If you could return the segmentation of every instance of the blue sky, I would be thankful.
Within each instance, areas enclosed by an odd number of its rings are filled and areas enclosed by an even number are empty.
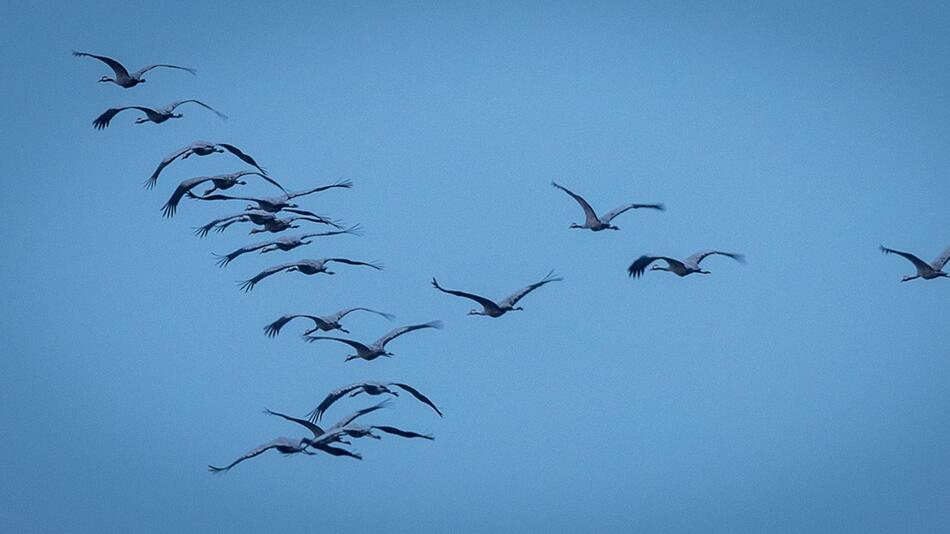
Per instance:
[[[947,245],[950,144],[950,8],[938,3],[729,3],[714,6],[689,3],[351,3],[329,4],[180,3],[146,7],[97,1],[83,6],[3,4],[0,43],[10,52],[2,80],[4,209],[0,332],[6,341],[0,376],[4,437],[0,445],[0,531],[144,532],[306,530],[334,531],[945,532],[950,528],[950,373],[946,280],[899,282],[913,266],[876,250],[880,243],[931,259]],[[189,229],[243,206],[183,203],[175,219],[163,220],[159,210],[179,180],[245,168],[229,157],[193,158],[167,168],[153,192],[140,186],[164,155],[196,139],[233,143],[249,152],[291,189],[351,178],[356,187],[304,199],[301,206],[364,225],[366,236],[328,238],[291,253],[244,257],[219,270],[211,257],[253,241],[242,227],[197,240]],[[263,407],[303,415],[332,388],[361,379],[406,381],[432,397],[446,418],[403,398],[371,420],[435,434],[434,443],[392,439],[356,443],[365,460],[264,455],[216,478],[205,471],[279,435],[302,436],[296,427],[261,414]],[[371,315],[350,317],[354,338],[370,341],[396,325],[442,319],[447,328],[413,333],[393,343],[394,358],[343,363],[344,345],[301,343],[293,323],[274,341],[261,328],[284,312],[327,314],[353,304],[396,313],[395,324]],[[644,252],[684,257],[706,247],[746,253],[747,265],[710,257],[711,276],[626,278],[626,265]],[[465,315],[471,303],[435,292],[428,280],[500,299],[552,269],[566,278],[526,297],[523,311],[496,320]],[[328,255],[383,261],[386,271],[341,268],[335,277],[275,276],[244,295],[235,284],[273,263]],[[90,122],[110,105],[163,104],[198,97],[232,117],[226,124],[200,108],[183,108],[184,119],[140,126],[122,113],[101,133]],[[627,201],[666,203],[667,212],[632,211],[618,218],[619,233],[568,230],[582,213],[550,180],[574,189],[603,212]],[[70,57],[72,48],[113,56],[133,68],[160,61],[196,67],[199,75],[153,70],[144,86],[127,90],[95,81],[108,70],[93,59]],[[365,399],[334,406],[331,418],[370,403]],[[272,194],[254,182],[247,192]]]

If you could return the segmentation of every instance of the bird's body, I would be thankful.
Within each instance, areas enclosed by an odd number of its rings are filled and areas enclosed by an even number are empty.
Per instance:
[[[149,122],[160,124],[170,119],[183,117],[182,113],[175,113],[175,109],[181,105],[187,103],[195,103],[205,108],[214,112],[221,120],[226,120],[227,116],[204,103],[195,99],[187,99],[174,102],[162,108],[152,108],[141,106],[127,106],[108,109],[95,119],[93,123],[95,129],[100,130],[108,127],[112,119],[119,113],[125,110],[134,109],[143,112],[146,116],[135,119],[135,123],[138,124]]]
[[[345,234],[361,235],[359,225],[354,225],[349,228],[342,230],[305,234],[252,244],[240,248],[225,255],[214,255],[218,258],[217,263],[221,268],[227,266],[231,261],[244,254],[255,251],[262,253],[266,253],[279,250],[282,251],[289,251],[301,246],[307,245],[312,243],[312,238]]]
[[[517,302],[534,290],[548,283],[563,280],[563,278],[553,276],[553,271],[551,271],[540,281],[525,287],[514,293],[508,297],[500,301],[496,302],[481,296],[470,293],[454,290],[443,289],[434,277],[431,284],[439,291],[456,296],[470,299],[482,305],[482,310],[473,309],[469,311],[469,315],[481,315],[495,318],[501,316],[510,311],[521,311],[522,308],[516,306]]]
[[[399,388],[407,392],[421,402],[428,405],[442,418],[442,413],[433,402],[416,389],[406,384],[393,382],[385,383],[367,381],[344,386],[329,393],[308,416],[311,421],[315,422],[321,419],[323,414],[331,405],[345,396],[354,397],[363,393],[374,396],[386,394],[393,396],[399,396],[398,392],[392,390],[390,386]]]
[[[210,181],[213,185],[212,189],[207,190],[205,194],[209,194],[216,190],[226,190],[238,185],[246,185],[245,181],[240,178],[250,175],[256,175],[269,182],[282,190],[284,189],[280,184],[268,176],[257,171],[240,171],[238,172],[207,177],[199,177],[182,181],[162,208],[164,217],[171,217],[175,214],[178,205],[183,197],[195,187],[203,183]]]
[[[901,281],[904,282],[919,278],[929,280],[944,277],[950,277],[950,274],[942,270],[950,260],[950,245],[936,258],[929,264],[912,254],[888,248],[881,245],[880,250],[886,254],[896,254],[903,257],[912,263],[916,267],[917,274],[913,276],[904,276]]]
[[[267,174],[265,170],[257,164],[254,159],[233,145],[224,143],[212,143],[204,141],[195,141],[189,145],[178,150],[163,159],[150,177],[145,183],[145,187],[150,189],[155,186],[160,173],[170,164],[177,159],[188,159],[191,155],[205,156],[217,153],[221,153],[228,151],[246,163],[256,168],[263,174]]]
[[[327,264],[331,262],[335,262],[359,266],[366,266],[378,270],[382,270],[382,266],[375,263],[357,261],[344,258],[325,258],[316,260],[301,260],[294,262],[276,265],[264,270],[250,279],[239,283],[240,287],[246,292],[250,291],[258,283],[265,278],[280,272],[299,272],[306,275],[311,275],[322,273],[332,275],[336,273],[328,270]]]
[[[114,79],[107,76],[102,77],[97,81],[102,82],[110,82],[124,88],[130,88],[147,81],[142,76],[150,70],[161,67],[186,71],[195,76],[197,70],[190,68],[167,64],[153,64],[131,73],[119,62],[111,58],[84,52],[73,51],[73,55],[79,57],[91,57],[100,60],[111,68],[114,73]]]
[[[288,314],[281,317],[265,327],[265,334],[269,337],[276,337],[280,331],[287,323],[296,318],[304,318],[309,319],[314,323],[314,327],[305,331],[303,335],[309,335],[318,331],[329,331],[338,330],[345,333],[349,333],[340,323],[343,317],[355,311],[364,311],[381,316],[389,320],[393,320],[394,315],[362,307],[351,307],[339,311],[334,314],[325,316],[318,316],[302,314]]]
[[[326,336],[306,336],[303,338],[309,342],[313,342],[319,340],[332,340],[350,345],[356,350],[356,354],[347,355],[345,361],[349,361],[355,359],[361,359],[370,361],[382,356],[390,357],[394,354],[385,350],[386,344],[397,337],[409,332],[420,329],[429,328],[435,328],[440,329],[444,326],[441,321],[433,321],[427,323],[412,325],[399,328],[393,330],[369,345],[348,339]]]
[[[653,271],[661,270],[675,273],[681,277],[696,273],[703,274],[710,274],[710,272],[702,269],[699,264],[705,258],[711,255],[720,255],[729,257],[741,263],[744,262],[744,256],[740,254],[709,250],[699,252],[681,261],[676,259],[662,256],[650,256],[646,255],[642,256],[633,262],[628,268],[628,275],[632,277],[641,277],[647,266],[658,260],[663,260],[667,265],[666,267],[655,265],[649,270]]]
[[[584,212],[585,216],[585,223],[581,225],[574,223],[570,224],[570,228],[589,229],[596,232],[608,229],[613,230],[619,230],[619,228],[611,224],[612,220],[619,215],[631,209],[640,209],[645,208],[659,210],[665,210],[664,205],[659,203],[653,204],[638,204],[632,203],[621,206],[600,216],[598,216],[588,202],[580,196],[552,181],[552,186],[563,191],[573,198],[580,205]]]

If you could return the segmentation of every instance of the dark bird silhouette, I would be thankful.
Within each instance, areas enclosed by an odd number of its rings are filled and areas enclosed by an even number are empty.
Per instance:
[[[250,235],[265,232],[277,233],[292,228],[299,228],[298,224],[292,224],[297,221],[305,221],[328,225],[341,230],[345,229],[338,222],[309,212],[305,215],[285,218],[277,218],[274,214],[265,212],[242,212],[214,220],[200,227],[194,229],[195,236],[204,237],[213,229],[217,232],[222,232],[232,225],[237,223],[250,222],[260,227],[249,230]],[[294,213],[299,210],[287,209],[283,210]]]
[[[178,150],[171,154],[161,161],[156,169],[145,183],[145,187],[149,189],[154,187],[161,172],[170,164],[177,159],[188,159],[191,155],[201,156],[205,156],[218,153],[229,152],[248,164],[256,168],[263,174],[268,174],[252,157],[233,145],[224,143],[211,143],[204,141],[195,141],[189,145]]]
[[[202,196],[192,195],[193,199],[215,201],[224,200],[242,200],[254,203],[246,206],[246,210],[259,210],[272,213],[276,213],[289,208],[299,208],[297,204],[290,202],[292,199],[335,188],[350,188],[354,185],[348,180],[344,180],[328,185],[305,190],[288,193],[282,196],[264,198],[232,196],[219,194]]]
[[[917,274],[913,276],[904,276],[901,281],[904,282],[919,278],[927,280],[943,277],[950,277],[948,273],[943,271],[943,269],[950,259],[950,245],[936,258],[929,264],[912,254],[888,248],[881,245],[880,250],[886,254],[896,254],[903,257],[912,263],[916,267]]]
[[[638,278],[643,274],[647,266],[657,260],[662,260],[666,262],[666,267],[655,265],[649,270],[654,271],[660,270],[672,272],[682,277],[695,273],[704,274],[710,274],[710,272],[702,269],[699,264],[705,258],[711,255],[720,255],[729,257],[741,263],[744,263],[744,256],[740,254],[710,250],[696,253],[682,261],[668,257],[658,256],[642,256],[633,262],[628,268],[628,276]]]
[[[244,246],[225,255],[213,254],[217,259],[217,266],[224,267],[241,255],[255,251],[259,251],[259,253],[265,253],[278,250],[285,251],[289,251],[301,246],[312,243],[312,238],[347,234],[362,235],[358,224],[342,230],[314,233],[310,233],[297,236],[283,238]]]
[[[384,394],[399,396],[398,392],[391,390],[390,385],[399,388],[407,392],[421,402],[429,406],[442,418],[442,413],[431,400],[414,388],[406,384],[393,382],[385,383],[367,381],[351,384],[337,389],[329,393],[313,411],[308,414],[309,421],[318,422],[326,410],[333,404],[345,396],[354,397],[362,393],[375,396]]]
[[[229,189],[237,185],[246,185],[246,181],[239,179],[245,176],[253,175],[258,176],[282,190],[285,190],[278,182],[268,176],[257,171],[240,171],[234,173],[212,176],[198,177],[182,181],[173,193],[162,209],[164,217],[170,217],[174,216],[178,205],[183,197],[193,188],[205,182],[212,182],[213,186],[204,193],[209,194],[217,190],[224,190]]]
[[[397,337],[412,331],[420,329],[431,328],[441,329],[444,324],[440,321],[433,321],[427,323],[405,326],[391,331],[371,344],[366,345],[359,342],[347,339],[327,336],[304,336],[304,339],[309,342],[313,342],[319,340],[332,340],[350,345],[358,352],[353,355],[347,355],[345,361],[349,361],[358,358],[370,361],[382,356],[391,357],[393,353],[385,351],[385,345]]]
[[[389,320],[394,320],[394,315],[362,307],[352,307],[341,310],[334,314],[326,316],[318,316],[302,314],[290,314],[284,315],[268,325],[264,329],[267,337],[276,337],[280,331],[287,323],[296,318],[305,318],[310,320],[314,323],[314,327],[305,331],[303,335],[309,335],[317,331],[327,331],[338,330],[348,334],[350,332],[343,328],[340,322],[343,317],[355,311],[366,311],[383,317]]]
[[[159,124],[173,118],[182,118],[183,114],[174,112],[176,108],[185,103],[195,103],[209,110],[213,111],[217,116],[223,120],[227,120],[227,116],[204,103],[195,99],[188,99],[176,101],[162,108],[152,108],[140,106],[128,106],[108,109],[93,121],[95,129],[100,130],[108,127],[112,119],[119,113],[125,110],[134,109],[143,112],[147,116],[138,118],[135,121],[136,125],[148,122]]]
[[[327,264],[331,262],[335,262],[358,266],[366,266],[378,270],[383,270],[382,265],[375,263],[357,261],[344,258],[325,258],[316,260],[302,260],[273,266],[259,273],[250,279],[245,281],[239,282],[241,289],[247,292],[253,289],[255,285],[265,278],[280,272],[291,272],[296,271],[306,275],[311,275],[322,273],[332,275],[336,273],[327,269]]]
[[[147,81],[142,76],[147,72],[158,67],[182,70],[195,75],[197,71],[191,68],[167,64],[153,64],[131,73],[119,62],[111,58],[84,52],[72,51],[73,56],[82,57],[91,57],[100,60],[111,68],[114,73],[114,79],[104,75],[97,81],[102,82],[110,82],[125,88],[130,88]]]
[[[594,210],[586,200],[580,196],[552,181],[552,186],[563,191],[573,198],[580,205],[584,212],[585,216],[585,222],[582,226],[575,223],[570,224],[570,228],[578,228],[589,229],[596,232],[607,229],[614,230],[619,230],[618,227],[611,225],[611,221],[619,215],[631,209],[639,209],[646,208],[660,210],[665,210],[664,205],[659,203],[655,204],[640,204],[630,203],[619,207],[598,217]]]
[[[553,276],[554,272],[550,271],[541,281],[534,283],[519,290],[508,297],[498,302],[470,293],[459,291],[446,289],[440,286],[435,278],[432,279],[432,285],[438,290],[445,293],[473,300],[482,306],[482,310],[474,309],[469,311],[468,315],[480,315],[492,317],[499,317],[510,311],[520,311],[524,308],[514,306],[523,298],[532,291],[548,283],[563,280],[563,278]]]

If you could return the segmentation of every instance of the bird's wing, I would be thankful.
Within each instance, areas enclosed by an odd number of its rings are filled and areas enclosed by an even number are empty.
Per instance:
[[[196,75],[197,71],[192,68],[179,66],[168,64],[154,64],[142,68],[135,72],[131,77],[139,78],[143,75],[148,71],[160,67],[169,68],[187,71],[193,75]]]
[[[268,415],[273,415],[298,424],[306,428],[316,437],[318,437],[326,432],[322,428],[309,420],[297,418],[281,413],[265,409],[264,413]]]
[[[941,271],[950,259],[950,246],[949,246],[936,258],[935,258],[931,264],[931,266],[934,270]]]
[[[297,444],[286,438],[278,438],[270,442],[263,444],[248,452],[225,467],[218,467],[209,465],[208,468],[212,473],[219,473],[227,471],[236,465],[244,461],[255,457],[273,448],[284,446],[292,446],[296,448]]]
[[[286,189],[280,184],[278,182],[267,175],[261,172],[247,171],[243,171],[238,174],[238,176],[256,175],[260,177],[267,181],[278,188],[285,193],[287,193]]]
[[[345,316],[352,312],[357,311],[364,311],[378,315],[383,317],[389,320],[393,320],[395,316],[391,314],[363,307],[351,307],[338,311],[335,315],[336,320],[342,319]]]
[[[269,241],[267,242],[263,242],[247,245],[231,252],[225,255],[220,255],[212,253],[215,258],[217,258],[216,264],[220,267],[225,267],[232,261],[243,254],[255,251],[275,243],[275,241]]]
[[[300,235],[297,239],[301,240],[314,237],[323,237],[343,234],[362,235],[360,225],[356,224],[342,230],[338,230],[323,232],[311,233]]]
[[[164,168],[175,160],[193,149],[193,145],[189,145],[171,154],[161,161],[156,169],[145,183],[145,187],[149,189],[153,188],[157,182],[158,177]]]
[[[243,161],[253,166],[265,174],[268,172],[258,164],[252,157],[233,145],[224,143],[217,143],[216,145],[228,151]]]
[[[265,327],[264,329],[267,337],[273,337],[277,336],[282,328],[290,321],[295,318],[308,318],[319,324],[319,318],[311,315],[299,314],[287,314],[279,318]]]
[[[126,106],[128,107],[109,108],[93,121],[94,128],[100,130],[108,127],[111,121],[119,112],[130,109],[136,109],[142,111],[147,114],[157,113],[153,109],[139,106]]]
[[[608,223],[617,216],[631,209],[639,209],[646,208],[660,210],[665,210],[665,206],[661,203],[655,204],[645,204],[629,203],[614,209],[604,214],[601,218],[602,222]]]
[[[338,447],[331,446],[324,443],[319,443],[315,442],[310,444],[315,448],[323,452],[325,452],[334,456],[343,456],[355,458],[362,461],[362,456],[358,453],[354,452]]]
[[[356,341],[351,340],[343,338],[334,337],[328,336],[304,336],[304,340],[311,343],[317,340],[333,340],[344,343],[349,345],[358,351],[364,351],[369,352],[372,350],[365,345]]]
[[[182,100],[176,101],[168,105],[167,109],[170,112],[174,110],[181,105],[185,103],[195,103],[213,112],[220,118],[223,120],[227,120],[229,118],[224,114],[208,105],[198,100],[194,99],[186,99]]]
[[[420,392],[414,388],[406,384],[395,382],[391,384],[406,391],[420,401],[428,405],[441,417],[443,416],[442,412],[439,410],[433,402]]]
[[[351,188],[353,185],[352,181],[348,180],[342,180],[326,186],[319,186],[311,189],[298,191],[287,194],[287,200],[323,191],[334,188]]]
[[[189,197],[188,198],[196,200],[243,200],[251,202],[256,202],[258,199],[251,197],[247,197],[231,196],[223,194],[200,195],[196,195],[190,192],[185,195]]]
[[[552,270],[540,281],[525,287],[511,295],[499,303],[502,308],[515,306],[515,304],[530,292],[548,283],[563,280],[563,278],[554,276],[554,271]]]
[[[209,177],[200,177],[186,180],[180,183],[162,209],[164,217],[173,217],[179,203],[186,193],[199,184],[213,179]]]
[[[741,263],[744,263],[744,255],[736,253],[732,253],[713,250],[704,250],[696,253],[690,256],[683,261],[684,264],[698,267],[699,264],[702,260],[711,255],[720,255],[729,257]]]
[[[96,55],[89,53],[74,51],[72,51],[73,56],[81,57],[82,56],[95,58],[107,64],[115,73],[116,77],[129,76],[127,69],[119,62],[111,58],[104,56]]]
[[[599,221],[596,214],[593,209],[585,199],[553,181],[551,183],[554,187],[563,191],[575,199],[582,208],[585,214],[585,219],[587,224],[593,224]]]
[[[289,268],[299,266],[298,261],[293,263],[288,263],[276,265],[268,268],[262,271],[250,279],[240,282],[239,285],[243,291],[248,292],[253,289],[255,285],[265,278]]]
[[[344,258],[328,258],[324,261],[329,262],[337,262],[357,266],[367,266],[377,270],[383,270],[383,265],[377,262],[366,262],[351,260]]]
[[[331,428],[335,429],[342,428],[347,426],[359,417],[383,408],[388,407],[390,404],[389,398],[388,399],[369,407],[357,411],[343,418],[336,423]]]
[[[297,220],[302,220],[331,226],[338,229],[342,230],[343,226],[332,220],[319,215],[306,215],[290,217],[290,222]],[[292,208],[287,209],[282,210],[284,211],[294,212],[298,210]]]
[[[903,257],[913,263],[917,269],[927,271],[933,267],[914,255],[909,253],[888,248],[881,245],[880,250],[886,254],[896,254]]]
[[[241,220],[242,218],[247,221],[245,213],[239,213],[216,219],[203,226],[195,228],[195,235],[201,237],[205,237],[211,229],[216,227],[222,223],[232,224]]]
[[[324,412],[335,402],[349,393],[353,391],[364,387],[364,383],[357,383],[341,387],[329,393],[314,410],[311,411],[308,415],[309,420],[315,422],[321,419]]]
[[[442,322],[437,320],[425,323],[401,327],[391,331],[376,341],[374,344],[380,347],[384,347],[387,343],[400,336],[409,332],[416,330],[428,328],[433,328],[440,329],[444,326]]]
[[[493,301],[484,297],[474,294],[461,291],[446,289],[440,286],[434,277],[432,280],[432,285],[438,290],[445,293],[472,300],[483,306],[487,310],[498,309],[498,305]]]
[[[434,440],[433,436],[426,434],[420,434],[415,432],[402,430],[391,426],[380,426],[374,425],[370,427],[387,433],[405,438],[421,438],[429,440]]]
[[[643,255],[632,263],[627,270],[629,276],[636,278],[640,277],[648,266],[656,260],[664,260],[671,266],[675,264],[683,266],[682,262],[679,261],[672,258],[657,256],[651,256]]]

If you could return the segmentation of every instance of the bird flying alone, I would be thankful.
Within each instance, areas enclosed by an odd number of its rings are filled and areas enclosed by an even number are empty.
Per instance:
[[[628,276],[636,278],[642,276],[647,266],[655,261],[660,260],[664,261],[668,266],[655,265],[649,270],[654,271],[660,270],[672,272],[682,277],[695,273],[704,274],[710,274],[710,272],[702,269],[699,264],[705,258],[711,255],[720,255],[729,257],[741,263],[744,263],[744,256],[740,254],[710,250],[698,252],[682,261],[664,256],[650,256],[646,255],[642,256],[633,262],[627,269]]]
[[[576,228],[589,229],[596,232],[607,229],[614,230],[619,230],[619,227],[614,226],[610,223],[614,218],[627,211],[633,209],[646,209],[665,210],[665,206],[661,203],[651,204],[643,204],[631,203],[623,205],[611,211],[599,216],[585,199],[562,186],[552,181],[552,186],[563,191],[573,198],[581,207],[585,215],[585,222],[581,225],[573,222],[569,227],[573,229]]]
[[[534,290],[548,283],[563,280],[563,278],[554,276],[554,272],[550,271],[541,281],[534,283],[519,290],[501,301],[496,302],[484,297],[470,293],[454,290],[449,290],[441,287],[435,278],[432,279],[432,285],[439,291],[456,296],[466,298],[474,301],[482,306],[482,310],[474,309],[469,311],[468,315],[481,315],[491,317],[499,317],[510,311],[520,311],[524,308],[516,307],[517,302]]]
[[[282,264],[273,266],[259,273],[250,279],[245,281],[239,282],[241,289],[248,292],[254,288],[256,284],[265,278],[280,272],[299,272],[306,275],[311,275],[322,273],[332,275],[336,273],[327,269],[327,264],[333,262],[342,263],[357,266],[364,266],[379,270],[383,270],[383,266],[377,263],[357,261],[344,258],[326,258],[315,260],[300,260],[296,262]]]
[[[175,113],[176,108],[186,103],[195,103],[213,112],[223,120],[227,120],[227,116],[208,105],[196,99],[187,99],[174,102],[162,108],[152,108],[140,106],[128,106],[108,109],[93,121],[95,129],[100,130],[108,127],[112,119],[120,112],[131,109],[138,110],[144,113],[145,117],[136,118],[135,123],[138,124],[149,122],[160,124],[170,119],[183,117],[182,113]]]
[[[391,357],[393,353],[386,351],[385,347],[387,343],[402,335],[420,329],[433,328],[440,329],[444,327],[442,321],[433,321],[426,323],[406,326],[392,330],[388,333],[374,342],[368,345],[355,341],[347,339],[327,336],[304,336],[304,339],[309,342],[314,342],[318,340],[331,340],[347,344],[354,348],[357,352],[351,355],[347,355],[345,361],[349,361],[355,359],[363,359],[369,361],[373,360],[381,356]]]
[[[190,68],[167,64],[153,64],[131,73],[119,62],[111,58],[84,52],[73,51],[72,54],[77,57],[91,57],[103,62],[113,70],[114,74],[114,79],[104,75],[97,81],[102,82],[110,82],[125,88],[130,88],[147,81],[142,76],[147,72],[158,67],[182,70],[190,73],[196,75],[197,70]]]
[[[177,159],[188,159],[191,155],[204,156],[227,151],[234,155],[246,163],[256,168],[262,173],[266,175],[268,173],[251,157],[233,145],[224,143],[211,143],[204,141],[195,141],[189,145],[178,150],[163,159],[144,185],[148,190],[154,187],[161,172],[170,164]]]
[[[943,269],[950,259],[950,245],[936,258],[929,264],[912,254],[888,248],[881,245],[880,250],[886,254],[896,254],[903,257],[912,263],[916,267],[917,274],[913,276],[904,276],[901,281],[904,282],[919,278],[927,280],[943,277],[950,277],[950,273],[944,272]]]

